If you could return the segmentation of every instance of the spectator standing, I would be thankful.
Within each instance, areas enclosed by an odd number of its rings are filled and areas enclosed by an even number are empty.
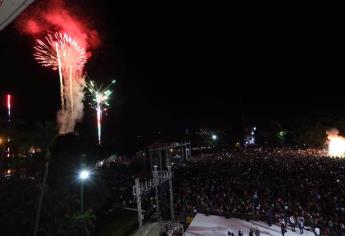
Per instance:
[[[300,234],[303,234],[304,224],[303,218],[301,216],[298,221],[298,225],[300,232]]]
[[[260,232],[258,228],[255,230],[255,236],[260,236]]]
[[[272,207],[270,207],[267,213],[267,222],[270,227],[272,224]]]
[[[235,236],[233,232],[232,233],[229,227],[228,232],[228,236]]]
[[[292,215],[291,214],[289,221],[290,219],[290,224],[293,232],[295,232],[296,221],[294,216]]]
[[[341,227],[341,231],[344,236],[345,234],[345,226],[342,222]]]
[[[314,232],[316,236],[320,236],[320,229],[317,225],[314,230]]]
[[[281,230],[282,236],[285,236],[286,231],[287,232],[285,224],[282,222],[281,223]]]

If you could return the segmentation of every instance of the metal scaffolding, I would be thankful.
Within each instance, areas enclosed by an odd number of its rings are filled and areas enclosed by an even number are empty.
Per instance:
[[[139,236],[141,235],[141,230],[143,223],[143,217],[142,213],[141,200],[142,196],[150,191],[150,190],[155,189],[156,201],[156,205],[157,219],[159,223],[160,227],[160,232],[167,227],[164,226],[169,225],[168,229],[171,230],[176,226],[181,224],[174,222],[174,211],[173,198],[172,179],[172,175],[171,166],[167,166],[167,170],[163,170],[157,171],[158,166],[154,166],[152,173],[153,174],[153,178],[147,181],[143,182],[139,182],[139,178],[135,178],[135,184],[133,187],[133,194],[137,200],[138,218],[138,222],[139,226],[138,233]],[[170,221],[161,221],[159,203],[159,186],[168,181],[169,183],[170,207],[171,218]],[[182,230],[183,232],[183,227]]]

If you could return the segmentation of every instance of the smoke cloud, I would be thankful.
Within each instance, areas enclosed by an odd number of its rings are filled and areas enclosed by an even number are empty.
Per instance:
[[[85,76],[78,75],[72,80],[72,84],[67,83],[64,89],[65,107],[58,111],[57,116],[57,120],[59,127],[59,133],[61,135],[74,132],[74,130],[76,123],[81,121],[83,117],[83,113],[84,107],[83,102],[84,96],[85,80]],[[72,93],[70,93],[70,86],[72,86]]]
[[[34,36],[38,36],[40,34],[49,32],[53,31],[57,31],[67,33],[76,40],[79,45],[89,50],[97,48],[100,44],[100,40],[98,32],[88,23],[88,20],[76,15],[72,10],[68,8],[63,0],[51,0],[49,1],[45,1],[40,4],[35,4],[22,14],[22,15],[18,20],[18,24],[20,31]]]

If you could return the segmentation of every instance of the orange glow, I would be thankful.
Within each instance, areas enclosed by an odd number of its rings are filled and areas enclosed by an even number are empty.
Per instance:
[[[345,157],[345,137],[339,135],[339,131],[335,129],[333,129],[326,132],[328,136],[328,152],[329,156],[336,157]]]

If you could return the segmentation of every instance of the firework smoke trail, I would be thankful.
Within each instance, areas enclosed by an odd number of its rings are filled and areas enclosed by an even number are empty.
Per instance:
[[[101,123],[102,115],[101,106],[99,102],[97,102],[97,108],[96,106],[97,114],[97,120],[98,136],[98,143],[100,146],[101,142]]]
[[[75,40],[66,33],[57,33],[53,34],[49,34],[43,39],[36,40],[36,44],[34,47],[35,51],[34,56],[38,63],[45,67],[48,67],[59,71],[60,85],[61,109],[58,113],[58,119],[60,134],[66,134],[74,131],[75,123],[81,119],[83,115],[83,103],[82,103],[84,95],[83,91],[85,84],[83,73],[84,66],[87,60],[85,49],[79,46]]]
[[[113,85],[114,85],[116,81],[114,79],[108,86],[103,89],[101,86],[97,88],[94,82],[90,81],[86,86],[89,92],[93,98],[92,99],[92,107],[96,110],[97,116],[97,126],[98,142],[99,146],[101,144],[102,120],[102,113],[105,109],[105,108],[109,106],[109,102],[108,102],[112,93],[112,92],[109,88]]]
[[[9,94],[7,94],[7,102],[8,116],[8,122],[11,122],[11,95]]]
[[[11,94],[7,94],[6,97],[7,108],[8,116],[8,121],[10,124],[11,120],[11,116],[12,98]],[[7,152],[6,156],[9,157],[10,157],[10,138],[9,135],[7,139],[8,147],[7,145],[7,149],[6,153]]]
[[[59,74],[60,90],[61,104],[61,108],[63,109],[65,108],[64,101],[64,89],[63,84],[62,71],[60,55],[58,44],[59,43],[55,43],[56,52],[58,65]]]
[[[72,70],[72,66],[70,66],[69,69],[69,82],[70,98],[70,106],[73,111],[73,102],[74,104],[73,99],[73,83]]]

